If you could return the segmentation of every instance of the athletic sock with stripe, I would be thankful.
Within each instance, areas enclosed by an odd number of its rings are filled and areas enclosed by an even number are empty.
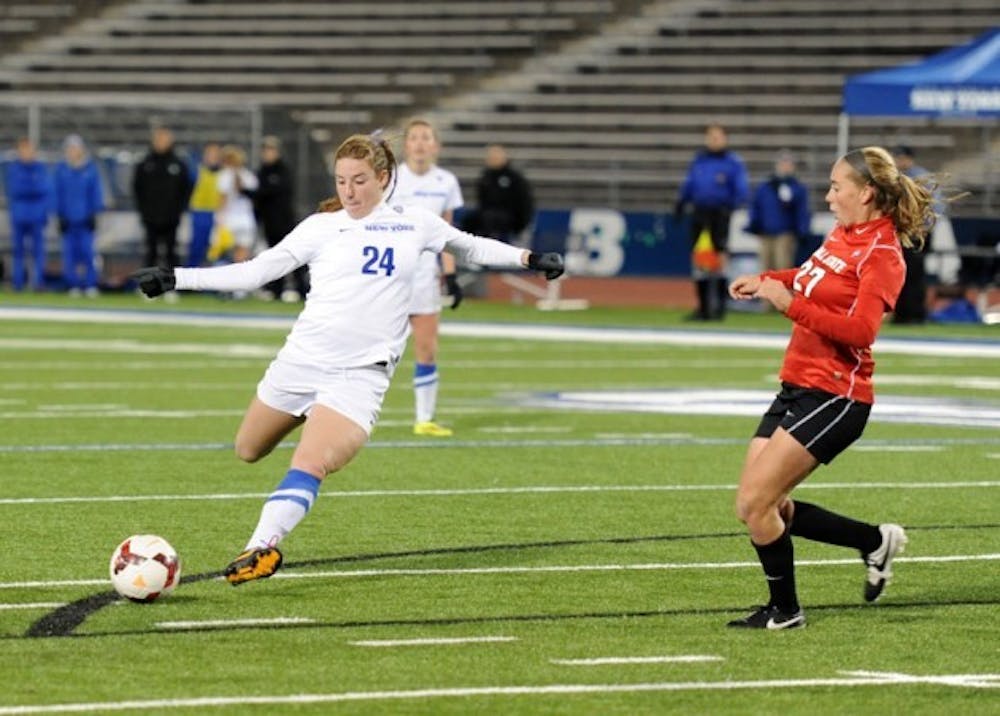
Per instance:
[[[294,468],[289,470],[283,480],[265,502],[256,528],[245,549],[253,549],[275,546],[306,516],[315,500],[321,483],[320,479],[306,472]]]

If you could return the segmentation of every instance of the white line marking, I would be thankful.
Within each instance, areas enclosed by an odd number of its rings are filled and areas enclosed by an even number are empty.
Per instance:
[[[940,452],[944,450],[944,446],[928,445],[899,445],[889,446],[867,445],[854,445],[851,450],[862,452],[878,452],[882,453],[889,452]]]
[[[278,579],[357,578],[362,577],[468,575],[475,574],[484,575],[634,571],[706,570],[760,568],[759,561],[741,561],[736,562],[666,563],[564,565],[454,568],[354,570],[305,572],[279,572],[271,578]],[[1000,561],[1000,553],[975,555],[954,555],[915,557],[896,557],[895,563],[945,563],[979,561]],[[841,559],[795,561],[797,566],[856,566],[860,564],[858,559],[845,558]]]
[[[40,581],[42,580],[0,583],[0,589],[21,589],[52,588],[86,586],[107,586],[110,590],[111,584],[108,578],[101,579],[59,580]]]
[[[320,579],[331,578],[342,579],[374,577],[459,575],[478,574],[485,575],[506,574],[553,573],[637,571],[704,570],[760,568],[759,561],[738,561],[732,562],[608,564],[599,564],[450,568],[406,569],[382,569],[298,572],[280,571],[271,579]],[[989,561],[1000,561],[1000,553],[981,554],[897,557],[895,563],[943,563]],[[110,585],[108,579],[83,579],[44,581],[0,582],[0,589],[43,588],[53,587]],[[856,558],[796,561],[796,566],[858,566],[861,562]]]
[[[39,602],[37,603],[5,604],[0,604],[0,610],[42,609],[52,609],[61,607],[66,604],[62,602]]]
[[[388,640],[372,640],[350,641],[350,645],[368,647],[422,646],[427,645],[456,645],[474,643],[510,642],[518,641],[518,637],[498,636],[485,636],[479,637],[433,638],[423,638]]]
[[[277,617],[273,618],[249,618],[224,620],[174,621],[156,622],[157,628],[181,630],[222,627],[247,626],[286,625],[315,623],[315,619],[300,617]]]
[[[374,701],[389,701],[508,696],[700,691],[735,691],[744,690],[906,685],[942,685],[970,688],[997,688],[997,674],[935,675],[924,676],[870,672],[842,672],[846,676],[831,678],[725,681],[660,682],[629,684],[554,684],[538,686],[507,686],[461,687],[427,689],[262,696],[218,697],[73,703],[0,707],[0,716],[26,714],[194,708],[221,707],[248,705],[276,705]]]
[[[1000,378],[974,375],[955,376],[947,375],[924,375],[890,374],[881,373],[877,376],[876,381],[879,385],[914,386],[945,386],[977,390],[1000,390]]]
[[[541,324],[500,324],[446,321],[441,326],[440,335],[474,338],[535,340],[545,342],[576,342],[621,345],[677,345],[685,347],[716,346],[784,350],[788,341],[787,332],[764,334],[733,331],[588,327]],[[64,309],[7,306],[0,308],[0,319],[36,321],[40,320],[85,323],[184,325],[232,328],[289,330],[295,317],[230,314],[200,314],[166,311],[91,309]],[[981,358],[1000,357],[1000,342],[988,340],[917,339],[880,337],[872,349],[879,355],[895,354]],[[136,341],[114,341],[159,353],[170,344],[147,345]],[[260,351],[270,358],[277,349],[263,346],[245,346],[249,350]],[[112,342],[92,341],[96,347],[87,350],[104,350]],[[10,339],[10,345],[0,340],[0,347],[14,347],[19,339]],[[35,348],[39,339],[30,339],[22,347]],[[194,352],[205,352],[206,346],[196,345]],[[216,350],[228,346],[210,346]],[[64,341],[50,340],[54,344]]]
[[[581,666],[645,664],[668,663],[692,663],[724,661],[724,657],[709,655],[678,655],[672,656],[617,657],[606,657],[571,659],[550,659],[550,663],[560,665]]]
[[[646,432],[641,433],[596,433],[595,437],[601,439],[644,439],[657,440],[655,439],[678,440],[688,439],[694,437],[691,433],[669,432],[660,433]]]
[[[502,488],[409,489],[393,490],[325,491],[321,496],[335,499],[382,497],[442,497],[455,496],[627,492],[697,492],[732,491],[737,488],[733,483],[712,485],[633,485],[533,486]],[[119,502],[182,501],[201,501],[261,499],[270,493],[218,493],[214,494],[169,495],[128,495],[0,498],[0,505],[12,505]],[[952,482],[877,482],[855,483],[804,483],[795,488],[799,491],[805,490],[925,489],[1000,488],[1000,481],[956,481]]]
[[[9,420],[36,419],[45,419],[56,418],[60,420],[78,419],[109,418],[150,418],[173,419],[186,419],[208,417],[224,417],[239,416],[245,414],[245,409],[180,410],[121,409],[117,410],[89,410],[85,409],[70,411],[62,409],[58,410],[10,411],[0,412],[0,419]]]
[[[82,339],[36,339],[2,338],[0,342],[0,348],[11,350],[39,350],[65,352],[78,351],[108,353],[171,355],[182,354],[197,354],[251,358],[272,358],[276,352],[276,346],[232,343],[193,343],[165,342],[151,343],[128,339],[88,340]]]
[[[537,426],[526,425],[522,426],[483,426],[478,428],[479,432],[490,433],[504,434],[535,433],[565,433],[570,432],[574,429],[570,426]]]
[[[893,672],[881,672],[862,670],[856,671],[842,671],[838,673],[865,678],[883,678],[894,683],[905,684],[919,683],[924,684],[938,684],[965,687],[988,688],[1000,688],[1000,674],[967,674],[932,676],[916,676]]]

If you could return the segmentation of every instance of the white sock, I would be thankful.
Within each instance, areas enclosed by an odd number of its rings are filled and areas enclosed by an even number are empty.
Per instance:
[[[308,513],[317,495],[321,480],[301,470],[290,469],[282,481],[266,501],[261,511],[258,523],[245,549],[254,549],[276,546]]]
[[[413,382],[414,386],[416,413],[416,423],[432,421],[436,410],[438,387],[438,373],[435,364],[424,364],[416,363]]]

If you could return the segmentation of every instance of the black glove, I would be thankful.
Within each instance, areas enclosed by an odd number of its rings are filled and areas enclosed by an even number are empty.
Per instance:
[[[549,252],[542,254],[531,252],[528,258],[528,268],[532,270],[544,272],[546,279],[551,280],[556,279],[564,273],[564,265],[563,258],[560,254],[553,252]]]
[[[452,297],[453,300],[451,306],[452,311],[460,305],[464,295],[462,288],[457,279],[457,275],[453,273],[451,274],[445,274],[446,291],[448,295]]]
[[[137,281],[142,292],[149,298],[153,298],[174,289],[176,284],[174,270],[158,267],[144,267],[131,274],[130,278]]]

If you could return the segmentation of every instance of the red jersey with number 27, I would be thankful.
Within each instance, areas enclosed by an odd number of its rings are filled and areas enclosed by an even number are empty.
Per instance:
[[[874,399],[872,376],[874,365],[871,349],[885,312],[893,310],[903,284],[906,272],[901,248],[891,219],[885,217],[847,227],[836,226],[810,258],[797,269],[765,272],[762,277],[777,279],[794,292],[793,300],[786,314],[794,323],[780,374],[781,380],[803,387],[818,389],[871,405]]]

